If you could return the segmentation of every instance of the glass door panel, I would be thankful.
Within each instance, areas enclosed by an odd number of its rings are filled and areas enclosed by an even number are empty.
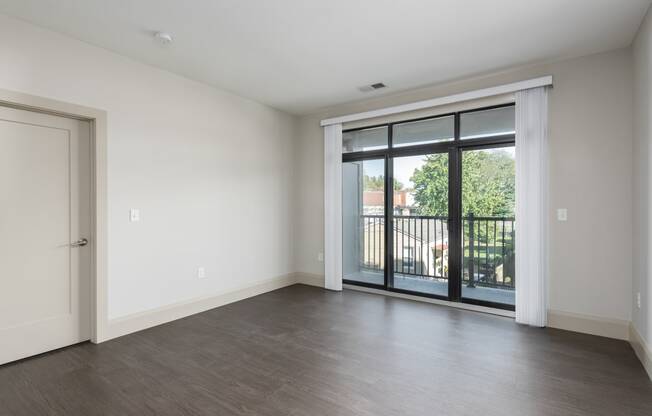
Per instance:
[[[515,305],[515,212],[515,152],[512,146],[477,150],[467,150],[462,152],[462,250],[463,256],[462,275],[462,298],[509,305]]]
[[[343,278],[350,281],[383,286],[385,281],[385,226],[385,159],[370,160],[347,162],[343,163],[342,177],[343,201]]]
[[[392,288],[408,291],[448,297],[448,164],[448,153],[439,153],[426,155],[399,157],[393,158],[393,189],[392,250],[394,262]]]

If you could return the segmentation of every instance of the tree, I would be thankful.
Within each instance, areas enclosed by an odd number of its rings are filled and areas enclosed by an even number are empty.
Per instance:
[[[420,169],[416,169],[410,179],[414,185],[414,197],[417,208],[420,215],[447,216],[448,210],[448,154],[435,154],[433,155],[427,155],[425,164]]]
[[[503,150],[495,150],[493,151],[474,151],[464,152],[462,164],[462,205],[464,214],[473,213],[478,216],[497,216],[501,217],[514,216],[515,200],[515,160],[509,153]]]
[[[494,149],[490,150],[466,151],[462,153],[462,214],[466,218],[463,223],[463,265],[464,280],[468,281],[470,286],[495,279],[497,265],[502,265],[504,282],[514,282],[514,254],[513,223],[509,222],[508,231],[504,228],[506,222],[499,220],[472,220],[467,217],[472,213],[477,217],[513,217],[515,200],[515,163],[513,155],[504,150]],[[427,156],[421,168],[415,170],[411,178],[415,188],[415,203],[419,215],[448,216],[448,178],[449,174],[448,155],[444,153]],[[470,244],[472,233],[474,244]]]
[[[375,176],[364,175],[363,179],[363,183],[364,191],[380,191],[384,190],[385,179],[383,175]],[[394,182],[394,190],[399,190],[403,189],[404,185],[400,181],[396,180]]]
[[[478,216],[514,216],[515,186],[515,165],[513,156],[506,151],[500,150],[491,151],[467,151],[463,153],[462,166],[462,207],[464,216],[472,213]],[[448,154],[436,154],[426,156],[426,162],[420,169],[416,169],[411,179],[415,187],[415,203],[420,215],[446,216],[448,212]]]

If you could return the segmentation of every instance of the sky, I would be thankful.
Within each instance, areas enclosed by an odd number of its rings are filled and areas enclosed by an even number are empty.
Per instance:
[[[420,155],[418,156],[414,156],[395,158],[394,161],[394,178],[404,184],[405,187],[413,187],[410,178],[416,169],[422,166],[425,161],[426,157],[425,155]],[[363,162],[363,170],[365,175],[378,177],[379,176],[384,176],[384,160],[379,159],[377,160],[368,160]]]

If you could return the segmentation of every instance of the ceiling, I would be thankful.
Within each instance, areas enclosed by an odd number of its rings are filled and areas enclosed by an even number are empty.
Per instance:
[[[0,0],[0,12],[13,16],[170,71],[235,93],[295,114],[307,114],[328,106],[395,92],[530,63],[594,53],[626,46],[630,44],[651,0],[254,0]],[[156,31],[171,32],[175,42],[166,46],[156,42],[152,35]],[[364,93],[357,87],[384,81],[388,89]]]

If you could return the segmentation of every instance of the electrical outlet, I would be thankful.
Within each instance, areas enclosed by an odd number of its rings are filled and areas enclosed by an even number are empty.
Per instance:
[[[641,296],[640,292],[637,292],[637,296],[636,303],[637,301],[637,306],[640,310],[641,306]]]
[[[324,260],[324,254],[323,252],[319,252],[317,257],[319,262],[323,262]]]
[[[202,279],[206,277],[205,270],[205,268],[204,267],[201,267],[197,268],[197,278]]]

